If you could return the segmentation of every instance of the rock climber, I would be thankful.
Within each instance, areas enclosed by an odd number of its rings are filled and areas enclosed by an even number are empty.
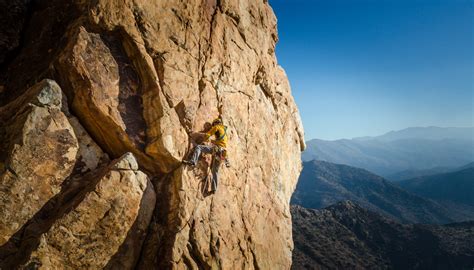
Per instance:
[[[202,144],[195,146],[194,152],[189,160],[183,160],[183,163],[194,167],[197,163],[202,152],[203,153],[212,153],[211,171],[212,173],[211,192],[215,193],[217,189],[218,179],[218,173],[221,162],[224,161],[227,168],[231,166],[228,159],[226,150],[228,138],[226,133],[227,127],[223,125],[222,118],[217,118],[212,122],[212,126],[210,130],[205,134],[205,140],[203,141],[208,141],[211,136],[214,136],[214,140],[211,141],[211,145]]]

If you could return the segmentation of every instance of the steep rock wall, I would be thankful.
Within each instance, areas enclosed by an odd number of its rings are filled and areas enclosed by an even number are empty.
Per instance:
[[[0,256],[10,266],[33,265],[45,268],[63,264],[70,267],[164,269],[288,269],[291,264],[292,239],[289,200],[301,168],[300,153],[304,146],[303,130],[285,73],[277,64],[274,51],[277,40],[276,19],[267,1],[227,1],[223,0],[183,1],[100,0],[92,2],[78,1],[40,1],[32,7],[21,33],[23,41],[12,51],[18,53],[2,64],[4,71],[0,77],[2,103],[7,107],[26,96],[25,90],[45,77],[55,79],[65,94],[61,108],[76,138],[75,166],[61,178],[65,183],[58,195],[51,194],[4,237],[7,242],[0,247]],[[182,166],[181,161],[200,140],[198,132],[207,130],[207,122],[220,115],[228,127],[231,168],[222,168],[217,194],[209,195],[204,189],[209,157],[205,157],[195,169]],[[109,157],[121,160],[128,151],[127,159],[137,159],[138,165],[150,178],[151,182],[135,177],[119,177],[124,184],[123,193],[98,195],[102,200],[89,197],[100,189],[109,189],[118,178],[103,176],[119,161],[109,162]],[[111,200],[108,204],[131,215],[119,215],[102,229],[87,224],[87,207],[96,208]],[[71,244],[80,246],[91,244],[99,251],[75,256],[59,247]],[[107,228],[119,231],[118,237],[87,237],[82,235],[107,235]],[[119,203],[125,197],[134,199],[135,206]],[[25,230],[32,233],[34,241],[23,238]],[[31,217],[36,212],[49,218],[37,220]],[[138,181],[140,188],[135,191],[130,182]],[[2,149],[2,156],[10,155],[10,148]],[[3,168],[10,167],[9,159],[5,159]],[[53,208],[62,210],[49,215]],[[104,215],[98,210],[93,217]],[[70,233],[60,233],[63,227]],[[16,257],[19,250],[25,255]]]

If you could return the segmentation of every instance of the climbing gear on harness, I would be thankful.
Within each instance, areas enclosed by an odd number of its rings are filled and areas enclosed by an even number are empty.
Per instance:
[[[217,158],[219,159],[219,163],[221,163],[223,161],[226,167],[228,168],[230,167],[230,163],[228,159],[227,152],[228,151],[224,148],[217,145],[215,145],[213,151],[213,155]]]
[[[222,147],[218,145],[214,144],[213,146],[212,153],[213,157],[214,157],[218,160],[219,164],[224,161],[226,166],[226,167],[230,167],[230,162],[229,162],[226,148]]]
[[[227,153],[226,149],[217,145],[214,145],[213,150],[213,155],[217,157],[221,161],[225,159],[227,155]]]

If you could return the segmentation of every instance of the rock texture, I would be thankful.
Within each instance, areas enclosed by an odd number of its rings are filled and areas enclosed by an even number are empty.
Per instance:
[[[75,269],[100,269],[108,265],[114,265],[126,268],[132,268],[136,262],[136,257],[140,252],[146,226],[150,220],[155,198],[145,174],[139,171],[135,158],[131,154],[127,154],[106,168],[104,176],[100,174],[98,182],[93,190],[87,193],[79,204],[71,211],[54,222],[49,231],[40,236],[40,244],[31,255],[24,268],[30,269],[36,266],[47,269],[59,269],[66,266]],[[118,253],[119,248],[123,244],[128,233],[137,221],[136,229],[141,230],[127,244],[125,254],[121,254],[120,258],[111,258]],[[138,219],[141,203],[143,207],[149,208],[145,217]],[[145,194],[147,186],[149,194]]]
[[[53,80],[43,80],[14,101],[6,106],[0,108],[2,123],[0,135],[3,142],[1,150],[1,188],[0,192],[1,204],[1,221],[0,269],[32,268],[51,269],[69,268],[84,269],[111,267],[132,268],[137,263],[156,200],[152,185],[147,176],[138,169],[138,164],[134,156],[129,152],[109,165],[109,158],[92,139],[74,116],[63,105],[64,98],[61,89]]]
[[[300,206],[292,206],[293,228],[293,235],[295,243],[292,269],[467,269],[471,269],[474,264],[474,222],[455,223],[443,226],[431,225],[404,225],[367,210],[349,201],[345,201],[321,210],[306,209]]]
[[[52,81],[45,80],[27,91],[24,95],[7,106],[0,108],[0,116],[2,125],[0,129],[0,140],[2,144],[0,150],[0,217],[0,245],[2,245],[42,208],[44,204],[60,191],[62,182],[73,170],[79,146],[74,131],[67,118],[61,111],[61,90],[57,84]]]
[[[208,0],[196,1],[143,1],[139,0],[51,1],[23,2],[28,10],[22,35],[25,41],[12,51],[10,61],[2,61],[4,71],[0,77],[2,104],[14,108],[15,100],[25,98],[27,88],[44,78],[54,79],[65,94],[61,112],[70,127],[75,149],[68,152],[72,161],[71,168],[59,177],[63,183],[56,196],[52,192],[41,209],[41,204],[14,226],[23,228],[15,236],[5,236],[6,243],[0,247],[0,258],[6,258],[7,266],[93,268],[192,269],[288,269],[291,264],[292,239],[289,201],[301,168],[300,155],[305,146],[302,127],[285,72],[277,64],[274,51],[277,40],[276,19],[267,1]],[[209,121],[220,115],[228,127],[229,145],[228,151],[232,164],[232,168],[222,168],[218,192],[211,196],[203,189],[209,156],[194,169],[181,166],[181,161],[200,140],[199,132],[206,131]],[[134,166],[127,169],[127,174],[110,163],[109,158],[123,160],[126,152],[136,158],[138,168],[149,176],[157,204],[150,208],[152,198],[144,190],[145,182]],[[93,224],[110,205],[115,210],[97,225]],[[63,166],[67,164],[43,154],[42,159]],[[66,245],[77,247],[75,253],[65,250]],[[2,155],[11,155],[11,149],[2,149]],[[26,240],[22,231],[35,235]],[[29,160],[23,160],[21,166],[27,167]],[[20,251],[26,256],[15,256]],[[145,227],[148,234],[142,238]],[[152,212],[151,222],[147,217]]]

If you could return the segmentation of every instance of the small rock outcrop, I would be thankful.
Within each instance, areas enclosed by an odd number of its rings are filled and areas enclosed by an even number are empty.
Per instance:
[[[206,0],[198,1],[121,1],[101,0],[92,2],[75,0],[25,1],[13,0],[11,5],[18,5],[18,13],[1,19],[8,25],[14,25],[16,20],[23,22],[6,34],[0,31],[0,40],[14,40],[0,58],[0,117],[0,138],[8,142],[0,147],[1,177],[0,234],[0,268],[73,268],[80,269],[115,268],[132,269],[290,269],[293,246],[289,203],[301,166],[300,155],[305,146],[301,123],[284,70],[277,64],[275,53],[277,37],[275,16],[267,1]],[[218,192],[211,196],[204,190],[209,158],[205,156],[196,168],[183,167],[180,162],[203,137],[198,134],[207,130],[210,121],[220,115],[228,127],[230,168],[221,168]]]

